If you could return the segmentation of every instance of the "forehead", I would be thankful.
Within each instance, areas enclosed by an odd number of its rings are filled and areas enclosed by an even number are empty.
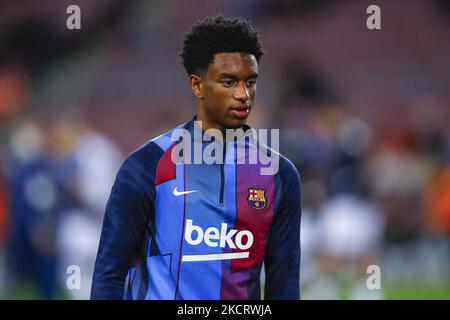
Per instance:
[[[232,53],[219,53],[214,56],[213,62],[209,65],[208,70],[208,74],[213,75],[218,75],[222,73],[233,75],[237,77],[247,77],[258,73],[258,64],[254,55],[248,53],[234,52]]]

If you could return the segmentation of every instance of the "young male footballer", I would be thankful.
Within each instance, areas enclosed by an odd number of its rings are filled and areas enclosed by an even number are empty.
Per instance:
[[[264,299],[300,299],[299,281],[301,197],[299,174],[291,162],[253,137],[255,130],[246,125],[247,118],[253,107],[256,91],[259,61],[264,53],[258,32],[245,19],[229,19],[222,16],[214,16],[195,23],[185,35],[181,57],[189,78],[190,87],[198,100],[198,109],[193,119],[151,140],[128,156],[118,172],[107,206],[95,267],[91,293],[91,299],[254,299],[261,299],[260,284],[263,262],[265,270]]]

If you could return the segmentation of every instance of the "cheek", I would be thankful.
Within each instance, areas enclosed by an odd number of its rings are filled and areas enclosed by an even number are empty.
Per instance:
[[[205,96],[206,101],[209,106],[213,108],[220,108],[227,104],[230,99],[231,96],[232,98],[232,94],[231,90],[227,90],[223,88],[219,88],[215,87],[217,88],[210,88]]]
[[[249,89],[249,93],[252,99],[255,98],[257,90],[256,84],[253,88]]]

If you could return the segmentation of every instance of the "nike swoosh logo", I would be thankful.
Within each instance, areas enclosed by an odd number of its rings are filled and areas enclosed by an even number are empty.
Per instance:
[[[196,192],[199,190],[184,191],[180,192],[176,190],[178,189],[176,187],[173,191],[173,195],[176,196],[180,196],[185,194],[194,193],[192,192]]]

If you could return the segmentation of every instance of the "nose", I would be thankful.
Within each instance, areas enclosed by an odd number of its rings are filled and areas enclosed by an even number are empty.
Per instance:
[[[242,85],[237,86],[234,95],[235,95],[235,99],[244,102],[242,103],[246,103],[246,101],[250,99],[250,94],[247,87],[246,87],[245,83],[240,84]]]

